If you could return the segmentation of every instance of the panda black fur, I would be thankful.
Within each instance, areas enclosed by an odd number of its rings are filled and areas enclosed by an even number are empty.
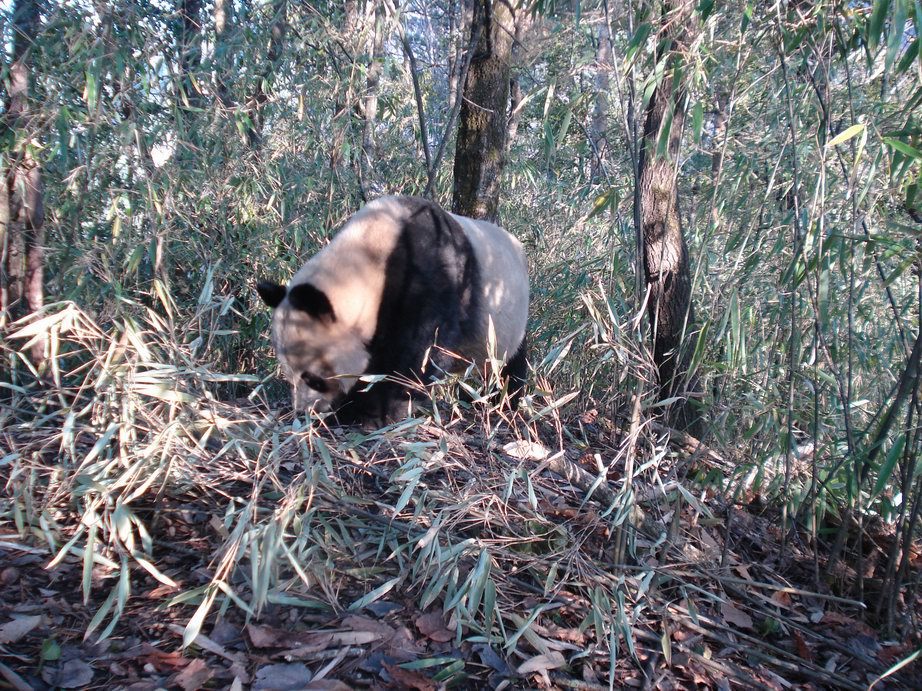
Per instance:
[[[428,200],[410,197],[385,197],[372,202],[356,213],[326,246],[297,272],[287,287],[261,281],[256,288],[264,302],[273,308],[272,340],[284,374],[292,386],[295,409],[336,410],[339,422],[394,419],[406,411],[408,388],[387,379],[370,387],[356,379],[363,374],[386,374],[397,380],[423,381],[440,371],[457,371],[468,360],[483,363],[488,356],[488,324],[493,323],[497,356],[505,362],[502,374],[516,403],[526,377],[525,335],[528,307],[528,278],[523,247],[512,235],[495,225],[449,214]],[[430,351],[425,370],[422,362]]]

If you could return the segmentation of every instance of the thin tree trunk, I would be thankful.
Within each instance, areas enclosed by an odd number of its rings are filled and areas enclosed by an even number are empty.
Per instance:
[[[727,116],[729,105],[729,92],[721,90],[718,94],[716,100],[716,108],[714,124],[714,134],[712,142],[712,176],[715,181],[721,169],[723,158],[723,145],[726,129]]]
[[[590,180],[595,183],[603,176],[605,159],[607,150],[608,109],[609,105],[608,94],[610,87],[610,73],[613,63],[612,59],[610,29],[607,15],[603,14],[602,21],[599,26],[595,69],[595,100],[589,129],[591,149]]]
[[[529,12],[516,12],[514,17],[515,27],[514,41],[512,49],[512,66],[515,71],[510,80],[510,100],[506,147],[506,152],[510,149],[517,136],[519,125],[521,120],[523,95],[519,75],[519,71],[526,59],[524,44],[524,39],[531,27],[534,16]]]
[[[228,67],[232,50],[229,40],[229,19],[228,15],[231,8],[228,0],[214,0],[213,12],[215,33],[215,68],[216,96],[220,104],[225,108],[229,107],[230,103],[228,84],[229,72]]]
[[[373,170],[376,158],[376,146],[375,129],[377,121],[379,83],[383,70],[385,33],[383,7],[374,2],[373,21],[372,49],[367,69],[366,86],[364,101],[364,117],[362,139],[362,157],[366,170]]]
[[[29,93],[31,75],[30,50],[38,33],[40,19],[37,0],[17,0],[13,5],[13,60],[10,67],[6,118],[7,126],[14,133],[16,144],[8,154],[8,169],[5,175],[6,190],[0,205],[6,207],[7,222],[4,230],[6,269],[5,301],[0,307],[9,310],[13,317],[35,312],[43,306],[44,230],[43,182],[40,163],[32,157],[28,143],[33,134],[34,113],[30,110]],[[44,359],[44,341],[36,343],[32,349],[32,361],[37,365]],[[4,211],[0,208],[0,225],[3,221]]]
[[[465,52],[470,41],[474,6],[470,0],[453,0],[450,4],[449,24],[450,40],[448,71],[449,78],[448,107],[448,112],[452,111],[455,107],[459,89],[459,81],[463,78],[462,67],[465,61]]]
[[[470,217],[496,220],[501,176],[504,163],[507,132],[510,83],[510,65],[514,31],[514,19],[511,5],[501,0],[479,0],[475,6],[472,37],[479,23],[482,29],[473,54],[464,87],[456,145],[454,167],[453,211]]]
[[[652,328],[654,361],[658,369],[661,398],[682,397],[682,401],[670,407],[666,417],[673,426],[691,431],[697,427],[696,416],[686,397],[694,390],[685,377],[689,359],[688,349],[684,347],[693,319],[688,251],[682,228],[678,202],[677,177],[680,144],[686,113],[684,83],[676,84],[673,77],[683,59],[682,52],[691,44],[695,27],[693,14],[694,0],[666,0],[663,4],[663,25],[671,27],[672,51],[666,58],[666,71],[647,104],[640,154],[639,173],[644,274],[648,291],[648,314]],[[662,56],[657,55],[654,62],[658,64]]]

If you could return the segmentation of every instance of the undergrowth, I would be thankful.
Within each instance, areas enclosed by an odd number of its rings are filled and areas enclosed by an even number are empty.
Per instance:
[[[181,314],[164,290],[157,305],[102,325],[73,303],[57,303],[5,330],[1,347],[12,377],[3,387],[0,528],[8,540],[40,546],[51,570],[65,561],[81,565],[80,595],[94,614],[83,634],[98,641],[114,634],[136,595],[155,591],[166,611],[180,611],[185,645],[203,641],[206,622],[225,617],[230,607],[254,622],[272,608],[297,609],[332,619],[353,612],[385,611],[397,600],[442,612],[458,644],[486,646],[515,661],[543,656],[615,683],[620,665],[640,663],[639,648],[687,654],[713,672],[733,676],[695,646],[653,634],[657,621],[679,619],[706,627],[741,591],[734,553],[715,539],[712,491],[726,488],[735,466],[713,451],[687,452],[650,416],[657,404],[643,392],[652,368],[624,306],[605,301],[591,286],[581,296],[584,320],[533,362],[532,385],[518,412],[489,407],[487,391],[474,380],[461,383],[468,395],[459,400],[449,382],[435,388],[432,402],[404,421],[375,431],[328,427],[320,420],[280,413],[270,392],[271,377],[222,373],[212,361],[212,336],[234,302],[206,288],[191,313]],[[770,595],[782,582],[768,565],[750,565],[749,578]],[[440,680],[459,684],[475,673],[461,661],[441,660]],[[199,550],[206,577],[171,565],[170,555]],[[195,540],[184,545],[171,526],[192,510]],[[28,360],[31,345],[42,338],[47,344],[46,368],[38,373]],[[585,376],[608,382],[604,395],[568,388]],[[782,617],[780,610],[757,599],[746,600],[753,616]],[[601,414],[586,408],[596,395],[625,402]],[[768,644],[759,654],[776,665],[785,658]],[[835,684],[837,675],[813,664],[816,677]],[[230,384],[250,393],[234,400],[222,395]]]

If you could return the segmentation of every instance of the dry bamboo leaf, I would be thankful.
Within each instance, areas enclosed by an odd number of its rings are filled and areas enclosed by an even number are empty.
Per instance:
[[[517,672],[523,675],[535,673],[539,673],[543,674],[550,670],[562,667],[566,664],[564,656],[560,652],[552,651],[551,652],[533,657],[527,660],[517,668]]]

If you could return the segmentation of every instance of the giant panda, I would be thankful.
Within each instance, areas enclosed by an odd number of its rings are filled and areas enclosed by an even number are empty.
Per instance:
[[[273,309],[271,338],[284,375],[291,385],[295,410],[335,411],[339,423],[390,421],[406,413],[409,389],[404,383],[428,380],[432,375],[464,368],[469,360],[482,364],[492,355],[505,363],[502,372],[514,405],[520,396],[526,376],[525,332],[530,297],[524,248],[515,237],[494,224],[451,214],[427,199],[391,195],[373,201],[354,214],[329,243],[294,275],[287,287],[272,282],[259,282],[256,289],[264,302]],[[358,378],[366,374],[390,375],[370,387]],[[488,352],[490,323],[493,329],[495,353]]]

